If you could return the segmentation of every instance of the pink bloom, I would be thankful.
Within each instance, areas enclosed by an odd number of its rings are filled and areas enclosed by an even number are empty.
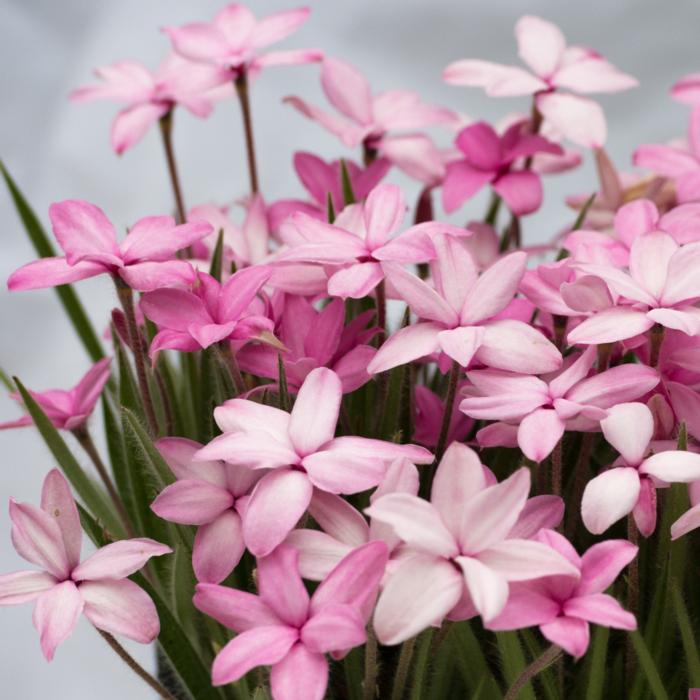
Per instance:
[[[436,222],[428,222],[414,226],[391,238],[405,217],[406,207],[404,198],[397,185],[381,184],[371,191],[365,203],[346,207],[338,216],[333,225],[318,220],[300,212],[295,214],[283,225],[280,235],[289,248],[279,256],[278,262],[311,262],[329,266],[328,295],[344,298],[361,298],[367,296],[385,277],[382,261],[425,262],[435,256],[431,236],[439,232],[448,232],[458,236],[469,235],[464,229]]]
[[[536,211],[542,203],[542,187],[539,175],[530,170],[510,170],[514,161],[543,152],[558,155],[563,153],[562,148],[540,136],[525,132],[526,122],[517,122],[510,127],[501,138],[487,122],[478,122],[467,127],[458,134],[456,143],[465,158],[448,163],[442,191],[442,199],[445,210],[451,212],[458,208],[489,183],[495,192],[500,195],[514,214],[521,216]]]
[[[270,268],[265,266],[253,266],[238,271],[222,285],[207,273],[197,272],[197,282],[191,291],[180,289],[157,289],[144,295],[140,303],[142,312],[159,327],[159,331],[151,343],[149,353],[154,358],[162,349],[175,349],[186,352],[193,352],[225,340],[245,340],[261,338],[261,334],[272,331],[273,325],[271,320],[254,309],[253,303],[260,289],[270,277]]]
[[[656,525],[656,488],[674,482],[687,483],[700,480],[700,455],[692,452],[673,450],[658,452],[647,457],[654,430],[654,421],[651,411],[642,403],[618,403],[608,411],[608,416],[601,421],[601,428],[607,441],[619,451],[620,457],[612,467],[590,481],[584,491],[581,507],[583,521],[588,530],[595,534],[601,534],[622,517],[632,512],[639,531],[645,536],[652,535]]]
[[[689,484],[690,509],[678,518],[671,526],[671,538],[675,540],[700,526],[700,480]]]
[[[258,482],[249,500],[243,525],[243,535],[247,548],[257,556],[266,556],[286,537],[309,506],[314,488],[331,493],[351,494],[369,489],[380,483],[390,462],[397,458],[404,457],[417,464],[431,463],[433,455],[423,448],[415,445],[401,445],[367,438],[350,436],[334,438],[342,397],[342,385],[338,376],[331,370],[321,367],[311,371],[300,388],[291,414],[250,400],[234,399],[215,409],[214,418],[223,433],[198,452],[195,458],[205,460],[221,459],[230,464],[269,470]]]
[[[197,117],[204,118],[210,114],[214,100],[224,96],[223,90],[212,89],[227,80],[227,72],[219,68],[193,63],[173,53],[169,55],[154,73],[140,63],[133,61],[123,61],[96,69],[95,74],[103,82],[79,88],[72,92],[70,97],[72,101],[111,100],[126,103],[126,107],[118,114],[113,123],[111,134],[112,148],[120,155],[143,137],[150,127],[177,105],[181,105]]]
[[[177,252],[211,233],[210,225],[200,221],[176,226],[173,217],[163,216],[142,218],[132,227],[122,243],[118,245],[114,227],[99,207],[80,200],[67,200],[50,206],[49,213],[54,234],[66,256],[42,258],[19,268],[8,279],[8,288],[13,291],[43,288],[66,284],[106,273],[119,277],[134,290],[147,291],[161,287],[190,285],[194,278],[194,270],[186,261],[173,259]]]
[[[414,391],[415,411],[415,426],[412,438],[418,443],[433,448],[437,445],[441,427],[444,405],[442,398],[425,386],[416,384]],[[474,422],[462,413],[455,404],[451,417],[447,440],[448,444],[454,441],[461,442],[465,441],[473,426]]]
[[[475,260],[458,239],[449,235],[434,235],[432,240],[437,256],[432,266],[435,289],[396,263],[383,263],[383,268],[392,287],[421,320],[396,332],[383,344],[368,367],[368,371],[374,374],[441,351],[465,368],[474,360],[493,367],[528,372],[550,372],[561,365],[561,355],[541,333],[522,321],[493,318],[505,309],[512,300],[525,269],[526,253],[517,252],[504,256],[479,275]]]
[[[549,455],[561,438],[567,428],[567,422],[580,416],[594,422],[606,417],[606,410],[616,404],[642,396],[659,383],[659,376],[655,370],[644,365],[624,364],[589,377],[589,372],[596,358],[595,348],[590,347],[555,376],[547,381],[533,376],[526,376],[494,370],[477,370],[466,373],[475,388],[474,395],[470,395],[461,402],[460,409],[472,418],[486,420],[499,420],[511,425],[517,425],[517,444],[529,459],[539,462]],[[484,430],[492,441],[494,429],[507,433],[506,426],[490,427]]]
[[[593,50],[578,46],[567,46],[565,37],[556,25],[537,17],[527,15],[517,21],[515,31],[520,56],[532,72],[517,67],[470,59],[457,61],[447,66],[443,74],[444,80],[450,84],[484,88],[488,96],[507,96],[536,95],[537,108],[552,125],[567,138],[580,145],[591,147],[602,147],[606,137],[606,127],[604,115],[598,103],[586,98],[554,92],[559,89],[571,90],[576,93],[616,92],[634,87],[638,84],[634,78],[620,71]]]
[[[288,388],[293,392],[297,391],[310,371],[318,367],[326,366],[334,371],[341,380],[343,393],[351,393],[370,380],[367,367],[377,350],[368,343],[378,331],[377,327],[366,329],[367,324],[375,313],[371,310],[357,316],[345,327],[345,307],[341,299],[334,299],[319,312],[306,298],[284,294],[283,308],[277,312],[278,321],[274,333],[288,351],[282,353]],[[242,370],[259,376],[277,380],[279,375],[278,360],[279,350],[265,345],[242,347],[236,355]]]
[[[269,555],[258,560],[258,595],[213,584],[198,584],[194,600],[196,607],[238,633],[217,655],[212,668],[212,681],[215,686],[227,684],[241,678],[250,670],[258,666],[271,666],[270,683],[273,700],[323,700],[328,680],[328,665],[325,654],[340,658],[349,650],[364,643],[366,639],[365,625],[374,602],[387,557],[386,546],[380,542],[373,542],[353,550],[333,569],[310,598],[299,574],[297,550],[287,545],[282,545]]]
[[[376,500],[365,512],[374,519],[389,524],[406,546],[401,561],[384,587],[375,611],[374,624],[378,639],[384,644],[396,644],[413,636],[430,625],[437,625],[459,605],[457,617],[463,619],[478,613],[488,622],[500,614],[508,598],[509,583],[556,574],[578,576],[576,568],[549,546],[527,539],[513,538],[509,534],[525,506],[530,485],[530,472],[523,467],[502,483],[488,485],[485,472],[476,454],[464,445],[453,443],[446,452],[435,474],[430,503],[408,493],[387,494]]]
[[[261,474],[239,466],[228,465],[218,461],[194,461],[194,455],[203,446],[199,443],[183,438],[162,438],[156,445],[177,478],[176,482],[166,487],[152,503],[151,508],[159,517],[172,522],[198,526],[193,549],[193,568],[199,582],[218,583],[227,577],[238,563],[245,549],[242,534],[242,521],[245,516],[245,506],[250,493]]]
[[[164,30],[170,38],[175,51],[191,61],[215,65],[225,69],[231,74],[256,73],[269,66],[299,64],[320,61],[324,55],[318,50],[297,50],[260,52],[265,48],[284,39],[295,32],[307,20],[310,10],[305,7],[274,13],[258,21],[245,5],[233,3],[221,9],[210,23],[192,23],[179,27],[165,27]]]
[[[634,615],[624,610],[614,598],[604,592],[613,582],[623,568],[636,556],[638,548],[625,540],[610,540],[592,545],[581,558],[568,541],[560,534],[551,530],[542,530],[537,539],[549,545],[567,559],[580,573],[580,577],[551,576],[511,585],[509,599],[502,613],[486,626],[493,630],[509,630],[538,625],[544,637],[576,658],[584,656],[589,644],[589,623],[625,630],[635,630],[637,625]]]
[[[700,331],[700,311],[694,306],[700,295],[700,279],[696,273],[700,254],[700,242],[679,246],[668,233],[654,232],[635,237],[630,249],[629,273],[608,265],[580,264],[579,269],[585,273],[597,276],[604,280],[614,293],[628,299],[629,303],[600,311],[582,323],[568,334],[568,343],[573,344],[598,344],[627,339],[646,332],[655,324],[682,331],[689,335],[698,335]]]
[[[171,553],[171,548],[152,540],[143,538],[117,541],[99,549],[81,563],[80,556],[82,533],[78,512],[67,482],[58,470],[54,469],[45,478],[42,491],[41,508],[10,500],[10,516],[12,523],[12,540],[17,553],[28,561],[40,567],[42,571],[22,571],[0,576],[0,605],[13,605],[36,600],[33,621],[40,635],[41,648],[47,660],[52,660],[56,647],[71,634],[82,612],[95,627],[110,633],[122,635],[141,643],[150,643],[159,635],[159,621],[155,607],[149,596],[127,577],[144,566],[151,557]]]
[[[69,390],[49,390],[42,392],[29,391],[56,429],[74,430],[84,425],[92,413],[110,374],[110,358],[104,358],[91,367],[81,379],[76,386]],[[0,424],[1,429],[32,425],[33,421],[30,416],[26,415],[15,421]],[[22,403],[21,396],[17,393],[12,393],[10,397]]]

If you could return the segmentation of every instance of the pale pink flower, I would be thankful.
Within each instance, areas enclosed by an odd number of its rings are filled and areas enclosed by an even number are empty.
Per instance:
[[[366,490],[380,483],[390,462],[402,456],[417,464],[430,463],[433,458],[430,452],[416,445],[396,444],[368,438],[348,436],[334,437],[342,396],[342,383],[332,370],[322,367],[311,370],[300,389],[291,413],[249,400],[234,399],[215,409],[214,418],[223,433],[198,452],[195,458],[205,460],[219,460],[253,469],[270,469],[258,482],[247,505],[243,528],[244,540],[248,549],[257,556],[266,556],[288,535],[309,506],[314,488],[331,493],[350,494]]]
[[[159,635],[159,621],[155,606],[148,595],[127,577],[143,567],[151,557],[171,553],[171,548],[147,538],[116,541],[100,549],[80,563],[82,532],[78,512],[67,482],[60,472],[55,469],[47,474],[42,488],[41,508],[10,500],[13,545],[20,556],[39,567],[42,571],[22,571],[0,576],[0,605],[12,605],[36,601],[33,617],[34,625],[39,632],[42,651],[47,660],[51,661],[57,646],[71,634],[82,612],[95,627],[113,634],[123,635],[140,643],[150,643]]]
[[[262,52],[261,50],[284,39],[294,33],[307,20],[310,10],[304,7],[274,13],[258,20],[246,6],[233,2],[220,10],[211,22],[190,23],[179,27],[165,27],[163,31],[170,37],[174,50],[191,61],[214,65],[227,70],[229,75],[254,74],[269,66],[300,64],[319,61],[324,57],[321,51],[310,49]]]
[[[210,114],[215,100],[225,96],[224,90],[216,87],[227,80],[227,72],[220,68],[198,64],[171,53],[162,63],[156,71],[151,71],[140,63],[133,61],[123,61],[96,69],[95,74],[102,82],[73,90],[69,98],[74,101],[109,100],[126,103],[113,122],[111,133],[111,146],[119,156],[141,139],[150,128],[177,105],[181,105],[197,117],[204,118]]]
[[[606,141],[606,120],[599,103],[573,94],[556,92],[561,89],[583,94],[616,92],[635,87],[638,83],[634,78],[620,71],[596,52],[582,46],[567,46],[565,37],[557,26],[536,16],[525,15],[517,21],[515,31],[520,56],[532,72],[517,67],[470,59],[456,61],[445,68],[443,79],[450,84],[484,88],[488,96],[507,96],[535,95],[537,107],[547,121],[568,139],[582,146],[599,148]]]
[[[56,429],[76,430],[85,424],[92,413],[106,383],[110,375],[110,358],[104,358],[91,367],[88,371],[71,390],[48,390],[41,392],[29,391],[30,395],[39,405]],[[0,429],[4,429],[32,425],[33,419],[28,414],[14,421],[0,423]],[[22,404],[21,396],[16,392],[9,395],[15,400]]]
[[[538,330],[521,321],[509,319],[493,319],[511,303],[524,272],[527,255],[521,251],[504,256],[479,275],[477,262],[456,237],[449,235],[434,235],[431,240],[437,254],[431,268],[435,289],[398,264],[385,262],[382,267],[391,286],[421,320],[396,332],[383,344],[368,367],[370,373],[377,373],[441,351],[466,368],[473,360],[494,367],[525,372],[550,372],[561,365],[561,354]]]
[[[673,98],[682,103],[689,104],[694,106],[700,104],[700,73],[693,73],[684,76],[674,83],[671,89],[671,94]]]
[[[8,288],[13,291],[43,288],[66,284],[106,273],[120,278],[128,285],[137,291],[149,291],[160,287],[187,286],[193,282],[196,273],[189,263],[174,258],[176,253],[211,233],[211,226],[203,222],[195,222],[179,225],[169,216],[145,217],[136,222],[122,242],[117,244],[115,229],[102,210],[93,204],[78,200],[67,200],[53,205],[48,209],[54,235],[66,255],[62,257],[46,257],[27,264],[14,272],[8,280]]]
[[[612,467],[588,482],[583,495],[581,510],[583,522],[591,533],[600,534],[625,515],[632,513],[639,531],[645,536],[652,535],[656,526],[656,488],[676,482],[687,483],[700,480],[700,454],[688,451],[668,450],[649,455],[654,429],[654,419],[648,407],[640,403],[616,403],[600,423],[605,438],[621,455]]]
[[[689,485],[690,508],[673,523],[671,527],[671,539],[675,540],[700,526],[700,481],[695,481]]]
[[[227,684],[239,679],[256,666],[271,666],[270,685],[273,700],[321,700],[325,695],[328,679],[328,664],[325,655],[330,653],[334,658],[340,658],[351,649],[364,643],[366,639],[365,626],[375,599],[387,557],[386,546],[380,542],[372,542],[353,550],[333,569],[310,597],[299,574],[298,553],[293,547],[282,545],[269,555],[259,559],[257,569],[258,595],[214,584],[198,584],[193,602],[197,608],[238,633],[217,655],[212,666],[212,681],[215,686]]]
[[[503,421],[506,425],[490,426],[477,436],[480,442],[487,438],[489,446],[500,444],[497,438],[502,435],[506,437],[512,433],[509,427],[517,425],[517,443],[528,459],[540,462],[550,454],[567,429],[577,428],[569,422],[578,418],[589,419],[580,428],[595,429],[596,423],[607,415],[606,410],[619,403],[637,398],[645,394],[659,383],[659,375],[653,368],[636,364],[624,364],[589,377],[589,372],[596,358],[596,350],[591,346],[554,377],[546,379],[495,370],[475,370],[466,373],[476,391],[461,401],[460,410],[475,419]]]
[[[396,644],[413,636],[430,625],[439,625],[454,609],[454,617],[461,620],[479,613],[486,622],[498,616],[508,600],[509,582],[527,580],[553,574],[578,576],[578,570],[551,547],[532,540],[511,537],[510,533],[525,506],[530,486],[530,471],[523,467],[503,482],[488,486],[485,472],[475,452],[463,445],[454,442],[446,452],[436,472],[429,502],[407,493],[387,494],[376,500],[365,512],[372,518],[390,525],[404,544],[402,559],[383,588],[374,616],[374,626],[378,639],[384,644]]]
[[[626,540],[610,540],[593,545],[581,557],[563,536],[552,530],[542,530],[536,538],[557,551],[579,570],[580,577],[551,576],[512,584],[507,604],[499,616],[487,624],[488,628],[496,631],[518,629],[538,625],[544,637],[576,658],[583,656],[589,645],[589,623],[625,630],[633,630],[637,627],[634,615],[623,609],[616,599],[604,592],[637,554],[638,548]]]

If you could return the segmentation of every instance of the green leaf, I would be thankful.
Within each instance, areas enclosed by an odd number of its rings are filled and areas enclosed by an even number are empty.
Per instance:
[[[224,232],[221,228],[218,233],[216,244],[212,255],[209,274],[219,282],[221,282],[223,259],[223,236]]]
[[[583,224],[588,213],[598,193],[594,192],[589,197],[584,204],[577,217],[572,227],[571,231],[576,231],[580,229]]]
[[[138,388],[137,382],[127,356],[124,346],[115,327],[112,325],[112,332],[113,342],[117,356],[119,375],[119,400],[120,406],[128,408],[136,412],[142,417],[144,416],[143,409],[143,405]]]
[[[341,182],[344,204],[346,206],[356,203],[357,201],[352,185],[347,165],[344,159],[340,159],[341,178]]]
[[[333,224],[336,218],[336,214],[332,196],[332,193],[329,191],[326,198],[326,205],[327,217],[328,223]]]
[[[496,634],[497,644],[499,651],[502,672],[508,688],[517,680],[528,665],[517,632],[512,632],[500,632]],[[536,700],[531,681],[529,682],[520,690],[519,700]]]
[[[108,400],[103,395],[102,402],[105,434],[109,458],[116,488],[125,507],[130,520],[134,519],[134,506],[127,465],[121,428],[112,408]]]
[[[125,533],[122,525],[107,499],[106,494],[97,487],[84,471],[69,449],[65,442],[41,408],[16,376],[14,380],[26,407],[44,441],[61,468],[68,480],[75,489],[79,497],[95,516],[101,520],[109,530],[117,537],[123,537]]]
[[[676,618],[682,641],[685,654],[685,661],[688,668],[688,676],[691,686],[696,687],[700,687],[700,656],[693,630],[693,626],[678,583],[672,579],[670,586]]]
[[[456,662],[457,667],[468,689],[474,693],[483,682],[483,687],[481,697],[485,700],[501,700],[503,696],[502,692],[488,665],[484,655],[482,645],[475,635],[469,622],[459,622],[453,624],[448,637],[449,647],[449,652]]]
[[[72,287],[68,285],[59,285],[55,290],[83,345],[91,359],[95,362],[105,357],[101,344],[83,307]],[[56,256],[56,254],[41,224],[25,198],[3,164],[0,160],[0,169],[12,199],[18,215],[22,222],[30,240],[39,256],[43,258]]]
[[[663,684],[656,666],[642,635],[636,630],[629,633],[641,668],[643,672],[653,696],[657,700],[668,700],[668,696]]]
[[[279,403],[279,408],[284,411],[290,411],[291,404],[289,394],[285,368],[281,353],[278,353],[278,381]]]
[[[433,637],[433,630],[429,628],[420,635],[418,642],[418,646],[412,663],[413,669],[413,677],[410,683],[411,688],[410,695],[410,700],[420,700],[425,697],[424,688],[428,672],[428,667],[431,660],[430,654]]]
[[[609,629],[606,627],[596,627],[594,633],[590,652],[589,653],[590,663],[587,674],[588,680],[586,691],[585,700],[602,700],[605,683],[607,651],[609,635]]]
[[[0,368],[0,383],[10,392],[14,392],[15,388],[11,380],[7,374]]]

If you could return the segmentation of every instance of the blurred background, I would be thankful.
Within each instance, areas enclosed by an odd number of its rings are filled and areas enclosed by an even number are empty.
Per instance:
[[[700,4],[695,0],[677,0],[671,5],[650,0],[589,0],[585,3],[509,0],[488,3],[471,0],[311,0],[311,20],[280,48],[317,48],[354,64],[368,77],[375,91],[396,88],[417,89],[426,101],[443,104],[472,117],[496,121],[510,112],[529,110],[528,99],[487,99],[479,90],[451,87],[441,82],[441,70],[453,60],[469,57],[518,64],[513,27],[521,13],[537,14],[560,25],[570,42],[590,46],[640,81],[639,89],[601,98],[608,120],[608,151],[618,167],[628,170],[632,151],[640,143],[660,142],[684,133],[688,109],[668,99],[668,88],[680,75],[699,70],[698,35]],[[80,0],[2,0],[0,7],[0,156],[44,222],[50,202],[75,197],[99,204],[120,230],[142,216],[170,212],[173,204],[157,129],[119,159],[109,148],[109,127],[118,107],[108,103],[73,104],[66,101],[70,89],[92,81],[93,67],[129,57],[155,68],[170,46],[160,26],[209,19],[224,3],[216,0],[121,0],[117,3],[87,3]],[[5,699],[32,700],[50,696],[54,700],[137,700],[153,697],[145,685],[126,669],[84,619],[74,635],[60,647],[53,663],[45,664],[31,620],[31,605],[0,609],[0,688]],[[12,270],[35,257],[4,188],[0,187],[0,367],[35,389],[71,387],[90,365],[51,290],[8,295],[4,282]],[[295,150],[309,150],[327,158],[352,155],[329,134],[280,102],[286,94],[297,94],[320,106],[325,104],[318,82],[318,65],[267,69],[253,86],[252,103],[262,192],[267,200],[304,195],[290,164]],[[220,103],[207,121],[198,120],[181,110],[176,114],[174,139],[187,206],[208,201],[229,202],[247,193],[247,177],[238,104],[232,101]],[[26,568],[10,544],[6,498],[38,502],[42,477],[55,464],[32,428],[0,432],[0,573]],[[524,223],[525,242],[545,242],[574,217],[563,203],[564,195],[595,190],[595,175],[588,155],[583,166],[570,174],[545,179],[545,206]],[[97,327],[103,326],[114,302],[107,278],[80,283],[79,293]],[[249,4],[258,16],[295,5],[290,2],[252,0]],[[456,222],[483,216],[485,202],[481,198],[456,214]],[[19,416],[18,407],[3,394],[0,398],[0,422]],[[392,172],[389,179],[405,186],[408,200],[414,202],[419,186]],[[145,666],[153,666],[151,649],[128,645]],[[449,133],[434,131],[437,142],[448,145]]]

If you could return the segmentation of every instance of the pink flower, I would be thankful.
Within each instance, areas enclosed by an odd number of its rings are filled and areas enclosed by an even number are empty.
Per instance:
[[[562,148],[541,136],[525,132],[526,122],[517,122],[510,127],[501,138],[487,122],[478,122],[467,127],[458,133],[456,143],[465,158],[448,163],[442,191],[443,206],[448,213],[454,211],[488,184],[500,195],[514,214],[521,216],[536,211],[542,203],[542,187],[539,175],[531,170],[511,170],[514,161],[539,153],[562,154]]]
[[[700,334],[700,311],[694,306],[700,295],[700,279],[696,273],[700,258],[700,242],[679,246],[668,233],[654,232],[635,237],[630,249],[629,273],[608,265],[580,264],[579,269],[585,273],[597,276],[604,280],[615,294],[628,299],[629,303],[600,311],[583,322],[568,334],[568,343],[573,344],[598,344],[627,339],[646,332],[655,324],[682,331],[689,335]]]
[[[365,512],[374,519],[390,525],[405,545],[401,563],[394,571],[383,589],[375,611],[374,624],[378,639],[384,644],[396,644],[413,636],[430,625],[439,625],[452,610],[459,620],[479,613],[486,623],[499,615],[508,600],[509,581],[520,581],[555,574],[578,576],[577,569],[548,545],[526,539],[514,538],[509,534],[525,506],[530,485],[530,472],[524,467],[502,482],[488,486],[485,472],[476,454],[464,445],[453,443],[446,452],[436,472],[429,503],[408,493],[387,494],[376,500]]]
[[[689,484],[690,509],[678,518],[671,526],[671,539],[675,540],[700,526],[700,480]]]
[[[317,122],[336,136],[348,147],[353,148],[362,145],[383,155],[410,173],[412,167],[419,167],[418,160],[429,161],[420,164],[420,169],[442,171],[442,160],[438,151],[423,134],[406,134],[392,137],[388,132],[421,129],[430,125],[454,123],[458,116],[448,109],[423,103],[417,93],[411,91],[391,90],[374,96],[366,79],[355,67],[338,59],[326,58],[323,62],[321,74],[322,88],[328,100],[343,116],[335,116],[309,104],[297,97],[289,96],[285,100],[305,116]]]
[[[414,390],[415,414],[415,426],[412,438],[418,443],[434,449],[438,442],[444,409],[443,399],[424,385],[416,385]],[[474,422],[462,413],[456,404],[453,409],[447,436],[447,444],[455,441],[464,442],[473,427]]]
[[[297,391],[310,371],[318,367],[326,366],[334,371],[341,380],[343,393],[352,393],[371,379],[366,367],[377,351],[368,343],[379,330],[375,327],[367,329],[367,324],[374,315],[372,310],[358,315],[345,327],[345,307],[341,299],[334,299],[318,312],[306,298],[284,294],[283,306],[276,314],[278,320],[274,333],[287,350],[282,355],[288,386],[293,393]],[[279,350],[266,345],[242,347],[236,355],[240,368],[255,375],[277,380],[279,375],[278,360]]]
[[[595,348],[589,348],[549,381],[534,377],[493,370],[477,370],[468,372],[467,376],[476,390],[461,402],[460,409],[474,419],[504,421],[506,425],[490,426],[477,436],[480,442],[488,438],[489,446],[500,444],[494,433],[508,437],[510,431],[508,425],[517,425],[517,443],[528,459],[540,462],[550,454],[566,430],[568,422],[577,417],[589,419],[593,424],[582,428],[595,427],[595,421],[605,418],[607,409],[619,403],[642,396],[659,383],[659,376],[655,370],[644,365],[624,364],[589,377],[589,372],[596,358]]]
[[[157,289],[144,295],[140,303],[143,314],[159,326],[159,331],[151,343],[149,353],[153,358],[163,349],[175,349],[186,352],[193,352],[224,340],[246,340],[260,338],[262,333],[273,331],[273,322],[252,306],[260,289],[270,277],[270,268],[265,266],[254,266],[240,270],[229,278],[223,285],[206,273],[197,272],[197,282],[191,291],[180,289]]]
[[[31,396],[39,405],[56,429],[75,430],[84,425],[92,413],[110,374],[110,358],[104,358],[91,367],[81,379],[76,386],[69,390],[49,390],[42,392],[30,391]],[[0,424],[0,429],[4,429],[31,425],[33,421],[29,415],[25,415],[17,420]],[[9,396],[22,404],[22,398],[17,392]]]
[[[517,252],[504,256],[479,275],[475,260],[458,239],[449,235],[436,235],[431,238],[437,255],[432,267],[435,289],[396,263],[383,263],[383,269],[392,287],[421,320],[396,332],[381,347],[367,369],[374,374],[441,351],[465,368],[474,360],[495,367],[526,372],[550,372],[561,365],[561,355],[541,333],[523,321],[493,319],[504,310],[512,300],[525,269],[526,253]]]
[[[40,635],[41,648],[47,660],[52,660],[56,647],[71,634],[82,612],[95,627],[110,633],[122,635],[141,643],[150,643],[159,635],[159,621],[155,607],[149,596],[127,577],[143,567],[150,557],[171,553],[171,548],[152,540],[143,538],[117,541],[99,549],[81,563],[80,556],[82,533],[78,512],[67,482],[58,470],[54,469],[45,478],[42,491],[41,508],[10,500],[10,516],[12,523],[12,540],[17,553],[28,561],[40,567],[42,571],[22,571],[0,576],[0,605],[13,605],[36,600],[33,621]]]
[[[219,583],[227,577],[238,563],[245,549],[242,534],[242,520],[245,516],[245,506],[251,491],[261,475],[243,467],[225,464],[218,461],[203,462],[194,460],[195,453],[201,448],[202,444],[183,438],[162,438],[156,445],[177,478],[176,482],[166,487],[152,503],[151,508],[159,517],[172,522],[198,526],[194,542],[192,563],[198,582]]]
[[[457,61],[447,66],[443,74],[444,80],[450,84],[484,88],[488,96],[506,96],[535,95],[537,108],[552,125],[567,138],[579,145],[596,148],[602,146],[606,137],[605,117],[598,103],[575,95],[556,93],[558,89],[570,90],[576,93],[616,92],[635,87],[638,83],[634,78],[620,71],[593,50],[578,46],[567,46],[565,37],[556,25],[537,17],[527,15],[517,21],[515,31],[520,56],[533,73],[517,67],[470,59]]]
[[[648,407],[640,403],[618,403],[608,410],[608,416],[600,422],[605,439],[620,452],[620,457],[611,468],[589,481],[584,492],[581,507],[583,521],[588,530],[595,534],[601,534],[619,519],[632,512],[639,531],[646,537],[654,532],[656,524],[656,488],[675,482],[687,483],[700,480],[700,455],[692,452],[675,450],[663,451],[647,456],[654,431],[654,419]]]
[[[625,630],[633,630],[637,627],[634,615],[624,610],[614,598],[604,592],[613,582],[623,568],[636,556],[638,548],[626,540],[610,540],[593,545],[580,557],[565,537],[552,530],[542,530],[536,539],[555,549],[580,571],[580,577],[551,576],[511,585],[509,599],[502,613],[486,626],[493,630],[509,630],[538,625],[544,637],[576,658],[584,656],[589,644],[589,623]]]
[[[212,668],[212,681],[215,686],[227,684],[241,678],[250,670],[258,666],[271,666],[270,683],[273,700],[323,700],[328,680],[328,664],[325,653],[340,658],[349,650],[364,643],[366,639],[365,626],[374,601],[387,558],[386,547],[382,542],[373,542],[353,550],[333,569],[310,598],[299,574],[297,551],[288,545],[282,545],[269,555],[258,560],[258,595],[211,584],[198,584],[194,600],[196,607],[238,633],[217,655]]]
[[[163,216],[142,218],[132,226],[122,244],[117,243],[115,229],[100,208],[81,200],[67,200],[50,206],[49,213],[54,234],[66,256],[42,258],[19,268],[8,279],[8,288],[13,291],[51,287],[69,283],[106,273],[119,277],[134,290],[147,291],[160,287],[190,285],[194,278],[194,270],[186,261],[173,259],[177,252],[211,233],[210,225],[200,221],[176,226],[173,217]]]
[[[405,217],[406,207],[403,195],[397,185],[381,184],[371,191],[365,203],[348,206],[338,216],[333,225],[320,221],[301,212],[296,213],[283,225],[280,235],[289,248],[279,256],[278,262],[311,262],[329,267],[328,295],[344,298],[361,298],[367,296],[385,277],[382,261],[425,262],[435,256],[431,236],[440,232],[449,232],[459,237],[470,233],[457,227],[432,221],[414,226],[391,238]]]
[[[243,535],[247,548],[257,556],[265,556],[283,541],[309,506],[314,488],[331,493],[352,494],[377,486],[384,476],[388,465],[394,459],[404,457],[419,465],[432,462],[432,453],[417,445],[402,445],[366,438],[349,436],[334,438],[342,397],[342,385],[338,375],[323,366],[309,373],[299,391],[291,414],[284,411],[248,400],[234,399],[215,409],[214,418],[223,433],[198,452],[195,459],[210,460],[221,459],[231,464],[270,471],[262,477],[251,494],[243,525]]]
[[[295,32],[307,20],[310,10],[305,7],[274,13],[258,21],[245,5],[233,3],[221,9],[210,23],[192,23],[179,27],[165,27],[164,30],[170,38],[175,52],[192,61],[216,65],[227,70],[229,74],[256,73],[269,66],[299,64],[320,61],[324,54],[316,50],[274,51],[262,54],[260,50],[284,39]]]
[[[215,100],[224,96],[223,90],[214,88],[227,80],[227,72],[219,68],[193,63],[173,53],[169,55],[154,73],[140,63],[133,61],[123,61],[96,69],[95,74],[103,82],[79,88],[71,93],[70,99],[74,101],[89,101],[102,99],[125,102],[127,106],[119,112],[113,123],[111,134],[112,148],[120,155],[143,137],[150,127],[177,105],[181,105],[197,117],[204,118],[210,114]]]

